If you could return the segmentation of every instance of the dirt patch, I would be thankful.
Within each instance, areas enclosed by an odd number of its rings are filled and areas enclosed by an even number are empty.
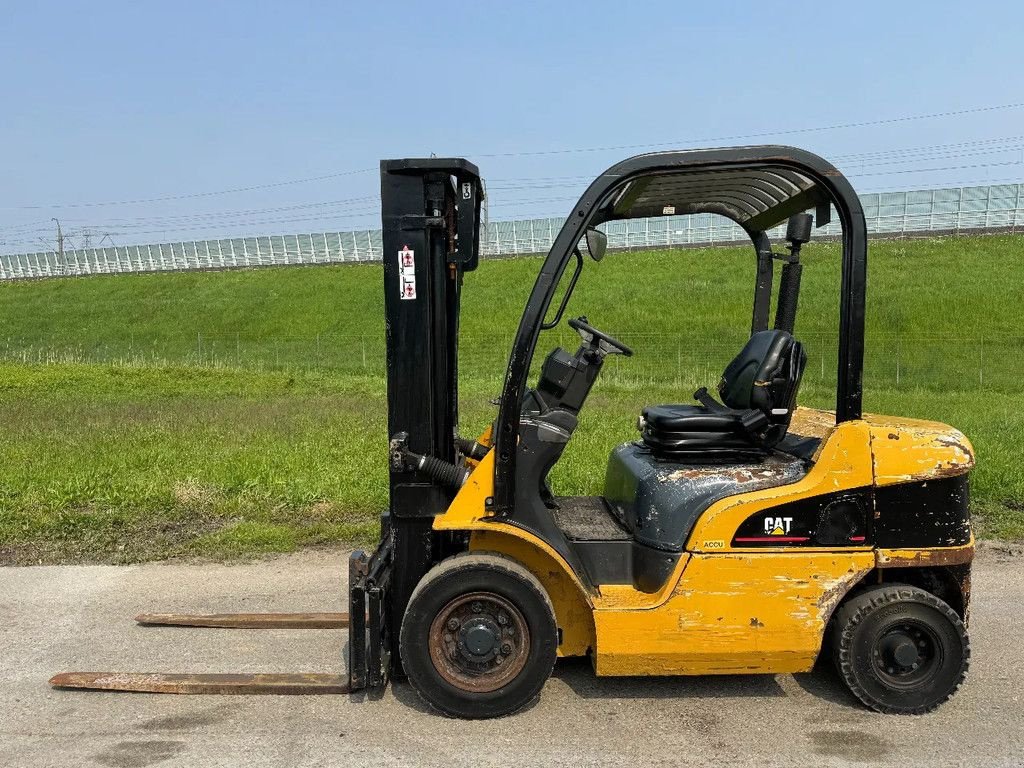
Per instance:
[[[876,763],[890,754],[892,750],[888,743],[873,734],[852,730],[840,731],[814,731],[809,734],[816,753],[824,757],[836,757],[855,762]]]
[[[998,540],[980,540],[976,542],[976,551],[978,556],[987,559],[991,559],[997,562],[1007,562],[1019,558],[1024,557],[1024,542],[1013,542]]]
[[[113,768],[141,768],[168,760],[178,755],[188,747],[184,741],[125,741],[113,745],[96,754],[95,759],[99,764]]]
[[[152,718],[142,724],[141,729],[148,731],[188,731],[220,723],[227,719],[234,710],[230,705],[212,709],[188,713]]]
[[[105,564],[118,565],[182,558],[210,561],[244,560],[300,548],[372,545],[377,535],[377,515],[344,509],[329,502],[318,502],[309,508],[235,509],[228,511],[199,505],[189,508],[154,509],[146,513],[80,509],[63,515],[66,525],[56,524],[43,528],[34,536],[0,543],[0,566]],[[259,537],[241,537],[231,534],[245,527],[271,531],[280,539],[279,544]]]
[[[191,479],[174,484],[172,493],[176,503],[184,507],[210,506],[220,498],[221,494],[216,488],[201,484]]]

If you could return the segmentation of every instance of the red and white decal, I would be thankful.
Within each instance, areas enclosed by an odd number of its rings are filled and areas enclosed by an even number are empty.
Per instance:
[[[803,543],[809,541],[809,536],[791,535],[793,517],[782,517],[768,516],[763,519],[764,536],[757,536],[737,537],[733,540],[738,544],[749,543]]]
[[[415,258],[414,251],[405,245],[398,251],[399,276],[400,298],[403,300],[415,300],[417,296],[416,292],[415,265]]]

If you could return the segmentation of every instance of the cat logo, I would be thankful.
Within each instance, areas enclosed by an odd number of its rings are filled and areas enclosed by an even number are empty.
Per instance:
[[[783,536],[790,533],[793,517],[772,517],[770,516],[765,518],[764,523],[765,534],[772,536]]]

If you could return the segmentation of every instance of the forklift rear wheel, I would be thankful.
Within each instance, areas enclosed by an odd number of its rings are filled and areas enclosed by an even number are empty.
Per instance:
[[[552,671],[557,651],[557,631],[552,604],[541,584],[528,570],[506,557],[492,553],[466,553],[444,560],[423,577],[411,596],[401,627],[400,650],[403,667],[412,685],[427,703],[446,715],[464,718],[485,718],[503,716],[519,710],[537,696]]]
[[[854,695],[874,711],[891,714],[923,714],[933,710],[952,696],[963,682],[969,666],[970,646],[965,627],[958,614],[941,599],[918,588],[899,583],[872,588],[857,595],[841,606],[837,614],[833,645],[833,655],[840,674]]]

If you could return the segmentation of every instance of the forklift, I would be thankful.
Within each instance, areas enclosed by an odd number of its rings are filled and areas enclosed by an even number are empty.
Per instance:
[[[138,673],[65,673],[50,680],[56,687],[184,693],[336,693],[378,688],[400,675],[438,712],[463,719],[513,714],[538,697],[558,658],[588,656],[598,676],[777,674],[810,672],[821,655],[830,656],[847,687],[865,706],[882,713],[922,714],[951,698],[966,676],[971,652],[967,632],[974,541],[968,510],[968,480],[975,454],[964,434],[944,424],[862,413],[867,240],[863,210],[849,181],[822,157],[784,145],[649,153],[627,159],[602,172],[573,207],[543,263],[516,332],[493,423],[479,436],[458,436],[458,354],[460,298],[465,275],[478,267],[483,186],[477,167],[463,159],[382,160],[381,175],[387,355],[389,498],[377,550],[350,555],[348,614],[143,615],[140,623],[163,626],[349,628],[347,675],[205,675]],[[557,496],[547,479],[585,415],[584,406],[609,355],[633,356],[633,349],[582,316],[565,320],[581,339],[574,354],[558,346],[546,355],[535,382],[528,379],[541,334],[560,325],[588,260],[599,263],[607,251],[606,221],[715,213],[736,222],[752,239],[754,273],[750,336],[712,391],[701,387],[690,402],[652,403],[639,413],[637,439],[610,449],[600,496]],[[802,270],[801,248],[835,213],[842,227],[838,371],[834,412],[798,406],[799,387],[808,356],[795,331]],[[786,224],[784,251],[773,246],[769,231]]]

